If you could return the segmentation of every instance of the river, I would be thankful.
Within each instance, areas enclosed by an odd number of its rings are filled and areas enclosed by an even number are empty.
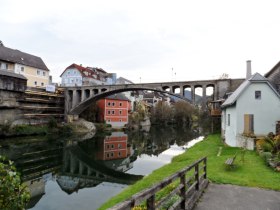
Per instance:
[[[28,187],[31,193],[31,199],[28,205],[28,209],[37,210],[64,210],[75,209],[92,210],[96,209],[110,198],[122,190],[129,185],[149,174],[154,170],[170,162],[173,157],[182,153],[197,140],[191,141],[199,136],[198,134],[189,130],[185,130],[172,128],[153,127],[147,132],[136,132],[132,133],[114,132],[107,134],[97,133],[93,138],[86,140],[82,140],[71,137],[58,139],[46,136],[11,138],[0,141],[0,154],[5,156],[14,161],[17,168],[20,171],[22,180]]]

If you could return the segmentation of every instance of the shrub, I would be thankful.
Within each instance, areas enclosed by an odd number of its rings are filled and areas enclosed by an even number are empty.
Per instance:
[[[58,125],[56,119],[53,117],[51,117],[48,122],[47,126],[49,129],[53,129],[58,127]]]
[[[17,173],[12,161],[7,161],[4,157],[0,156],[0,209],[4,210],[19,209],[25,209],[25,207],[30,198],[30,195],[26,187],[21,182],[19,174]]]
[[[269,160],[270,159],[272,158],[272,153],[270,152],[263,152],[261,155],[264,159],[267,164]]]
[[[272,151],[272,147],[271,144],[270,144],[266,142],[265,142],[260,145],[260,146],[264,153],[265,152],[271,152]]]

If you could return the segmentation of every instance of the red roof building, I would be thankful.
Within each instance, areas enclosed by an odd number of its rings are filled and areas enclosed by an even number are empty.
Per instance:
[[[107,75],[107,71],[106,73],[103,69],[98,68],[86,67],[81,66],[74,63],[66,68],[60,76],[62,79],[62,83],[61,81],[62,86],[75,86],[90,85],[97,84],[95,85],[100,85],[105,84],[106,80],[105,75]]]

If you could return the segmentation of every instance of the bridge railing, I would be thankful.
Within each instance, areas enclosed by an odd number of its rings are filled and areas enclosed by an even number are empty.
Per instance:
[[[147,207],[143,209],[151,210],[160,209],[192,209],[194,205],[197,201],[208,184],[207,173],[207,158],[205,157],[198,160],[189,166],[172,175],[164,180],[155,185],[150,188],[140,192],[131,197],[130,199],[118,204],[109,210],[118,210],[137,209],[143,207]],[[166,195],[162,192],[165,190],[170,192]]]

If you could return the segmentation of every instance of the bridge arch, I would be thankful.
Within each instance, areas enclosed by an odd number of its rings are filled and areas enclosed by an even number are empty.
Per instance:
[[[162,90],[169,92],[170,92],[170,87],[168,86],[164,86],[163,85]]]
[[[209,84],[207,85],[206,86],[206,91],[207,97],[211,97],[211,100],[214,100],[215,98],[215,88],[216,90],[215,84]]]
[[[172,93],[181,94],[182,93],[181,88],[179,85],[175,85],[177,86],[172,86]],[[178,90],[179,90],[179,91],[178,92]]]
[[[81,97],[79,97],[80,93],[81,90],[75,90],[77,91],[76,96],[78,96],[78,99],[74,97],[73,96],[72,101],[68,100],[72,98],[70,98],[64,103],[69,104],[71,105],[67,106],[71,108],[67,110],[66,110],[68,114],[73,115],[78,115],[80,114],[88,107],[93,103],[100,99],[108,96],[111,95],[123,92],[131,91],[144,90],[159,92],[174,96],[179,98],[188,102],[190,102],[189,100],[180,95],[158,89],[146,87],[133,87],[129,88],[123,87],[121,88],[114,89],[112,90],[108,90],[104,88],[103,91],[91,96],[88,98],[84,98],[84,100],[83,101]],[[66,90],[66,94],[68,94],[72,92],[74,93],[73,95],[75,96],[75,91],[70,89]]]
[[[75,87],[65,87],[65,114],[79,114],[84,109],[83,107],[87,105],[89,106],[93,101],[106,96],[116,93],[138,90],[148,90],[160,92],[175,96],[191,102],[196,105],[195,98],[195,89],[201,86],[202,90],[202,108],[205,108],[207,100],[207,88],[213,87],[213,99],[215,100],[221,98],[223,98],[227,91],[231,91],[236,89],[245,79],[225,79],[217,80],[207,80],[193,81],[171,82],[151,83],[129,84],[100,85],[83,86]],[[81,100],[78,100],[77,93],[77,90],[81,90]],[[173,91],[176,86],[177,90],[180,86],[180,95]],[[88,92],[84,92],[85,88],[90,90],[90,96],[88,97]],[[190,91],[187,96],[185,93],[186,89]],[[184,98],[185,95],[188,99]]]

